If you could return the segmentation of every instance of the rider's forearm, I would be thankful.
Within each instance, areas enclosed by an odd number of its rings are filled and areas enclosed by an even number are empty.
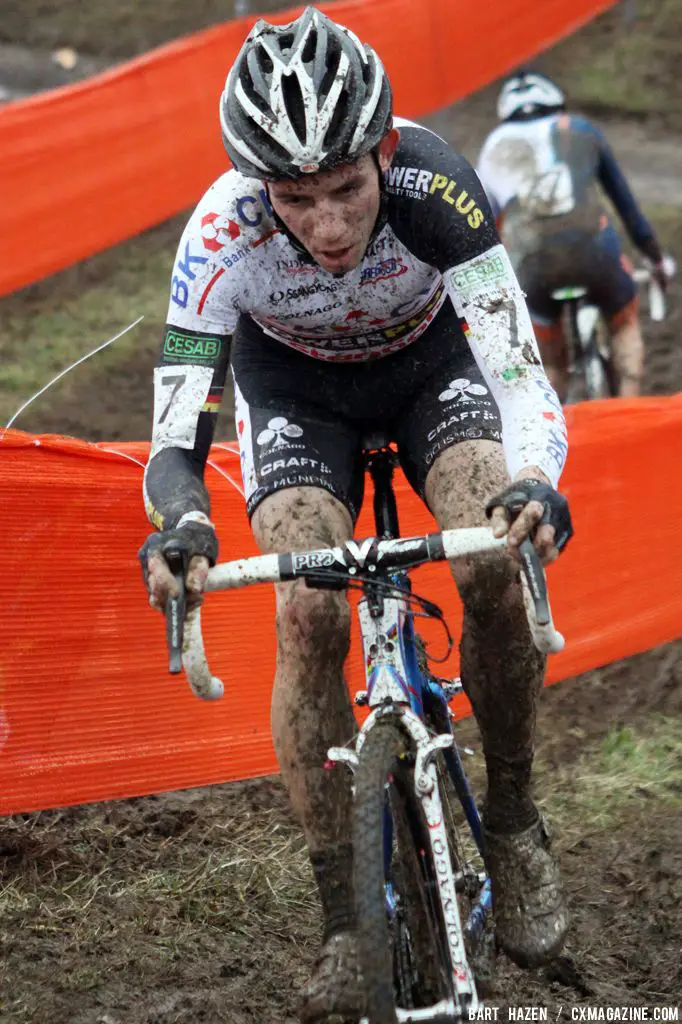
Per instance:
[[[656,237],[652,233],[652,236],[639,246],[640,251],[655,265],[657,265],[661,263],[664,257],[663,252]]]
[[[151,450],[144,476],[144,500],[148,518],[159,530],[173,529],[183,515],[194,512],[210,516],[210,499],[204,483],[204,470],[213,438],[228,366],[230,343],[230,336],[212,335],[167,325],[159,363],[154,375],[154,421]]]
[[[605,143],[600,156],[599,173],[599,180],[606,194],[613,204],[633,244],[653,262],[658,263],[662,256],[653,228],[642,212],[616,159],[609,147]]]
[[[178,448],[165,448],[149,459],[144,476],[144,494],[145,508],[149,519],[160,531],[174,528],[183,516],[192,512],[200,512],[210,519],[210,499],[203,480],[204,463],[191,452]]]
[[[565,423],[561,405],[544,372],[525,300],[504,247],[500,244],[444,274],[448,290],[459,316],[465,320],[469,344],[499,409],[502,423],[505,454],[510,475],[516,477],[531,467],[538,470],[552,486],[556,486],[565,462],[568,448]]]
[[[526,465],[514,475],[514,481],[518,481],[524,479],[539,480],[552,486],[552,482],[550,478],[539,466],[533,465]]]

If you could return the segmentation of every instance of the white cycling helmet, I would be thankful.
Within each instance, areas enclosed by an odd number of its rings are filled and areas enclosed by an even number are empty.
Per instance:
[[[517,117],[535,116],[564,108],[566,101],[564,94],[551,80],[536,72],[521,72],[506,81],[498,97],[497,112],[499,120],[504,121]]]
[[[385,71],[375,51],[314,7],[308,7],[294,22],[278,27],[260,19],[251,30],[229,74],[220,101],[220,118],[224,145],[234,166],[245,175],[272,180],[295,178],[357,159],[375,148],[392,125],[392,93]]]

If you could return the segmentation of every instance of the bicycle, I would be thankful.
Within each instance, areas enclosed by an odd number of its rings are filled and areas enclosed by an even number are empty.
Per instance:
[[[563,304],[562,314],[564,333],[571,356],[569,395],[568,401],[575,401],[582,397],[589,399],[612,397],[618,396],[618,380],[612,360],[610,336],[607,324],[599,308],[586,300],[588,290],[581,286],[568,286],[553,290],[551,298]],[[650,319],[655,322],[661,322],[666,316],[665,294],[649,269],[641,267],[634,270],[633,276],[638,285],[649,284],[648,300]]]
[[[452,640],[439,607],[413,592],[408,571],[423,563],[486,552],[506,545],[486,528],[450,530],[419,537],[399,538],[397,506],[391,480],[398,457],[385,438],[375,437],[365,444],[365,461],[374,483],[375,536],[333,548],[258,556],[214,566],[209,572],[206,591],[303,578],[316,587],[355,587],[363,593],[358,605],[368,688],[355,696],[356,704],[369,708],[369,714],[349,747],[330,749],[328,767],[344,764],[352,769],[354,782],[354,874],[360,963],[367,995],[367,1024],[462,1021],[480,1005],[480,985],[490,981],[494,960],[491,883],[483,867],[481,822],[452,731],[449,701],[462,690],[461,681],[440,679],[427,670],[424,646],[414,628],[415,615],[434,617],[445,625],[450,650]],[[200,609],[189,612],[182,637],[183,595],[167,612],[172,671],[179,671],[180,655],[193,692],[207,700],[222,696],[223,686],[208,668],[201,634]],[[542,567],[530,541],[522,544],[524,597],[534,642],[545,653],[562,649],[563,639],[553,626]],[[179,554],[165,552],[180,583],[183,575]]]

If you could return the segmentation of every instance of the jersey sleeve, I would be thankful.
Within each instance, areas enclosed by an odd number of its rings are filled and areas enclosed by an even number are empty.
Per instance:
[[[601,186],[616,210],[633,244],[642,252],[656,262],[662,257],[655,237],[655,233],[650,223],[641,210],[624,174],[612,150],[602,132],[593,125],[592,129],[597,138],[599,149],[598,178]]]
[[[253,246],[253,235],[260,222],[252,210],[261,201],[259,194],[250,194],[249,182],[232,170],[216,181],[197,205],[182,234],[172,270],[167,324],[158,363],[154,373],[154,410],[152,443],[143,483],[144,499],[148,518],[159,529],[172,529],[186,512],[197,511],[210,515],[210,501],[204,482],[204,471],[214,433],[228,369],[231,338],[240,314],[240,297],[244,292],[241,270]]]
[[[441,270],[450,299],[464,324],[464,331],[478,365],[498,405],[502,421],[505,456],[511,477],[527,467],[538,467],[556,487],[568,450],[565,421],[560,403],[544,372],[526,303],[508,255],[500,241],[484,188],[470,164],[436,135],[417,136],[426,129],[401,129],[401,140],[408,144],[407,153],[397,152],[398,161],[386,186],[400,205],[396,232],[416,256]]]
[[[503,443],[509,472],[512,477],[525,468],[538,467],[556,487],[563,469],[568,449],[566,426],[560,402],[544,372],[526,303],[506,250],[499,242],[485,252],[452,267],[444,276],[447,290],[459,317],[463,320],[465,333],[477,363],[498,405],[502,422]]]
[[[230,337],[224,334],[191,331],[169,324],[166,329],[157,367],[154,372],[154,409],[152,443],[143,483],[144,500],[148,518],[159,529],[172,529],[186,512],[197,511],[210,515],[210,500],[204,484],[204,470],[213,438],[229,363]]]
[[[239,216],[239,188],[242,178],[232,171],[218,179],[204,195],[192,214],[180,239],[172,271],[167,321],[170,325],[187,330],[228,335],[233,334],[240,311],[240,265],[248,256],[250,247],[245,226]]]

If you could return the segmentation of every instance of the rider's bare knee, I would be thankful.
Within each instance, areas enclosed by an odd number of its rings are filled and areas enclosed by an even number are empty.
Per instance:
[[[343,662],[348,651],[350,639],[350,609],[345,591],[315,589],[306,585],[305,580],[282,585],[277,588],[277,626],[278,646],[280,654],[298,656],[314,655],[321,660]]]
[[[474,558],[462,559],[453,564],[453,571],[461,598],[467,615],[482,623],[499,619],[500,615],[525,615],[518,568],[509,554],[504,551],[494,551]]]

